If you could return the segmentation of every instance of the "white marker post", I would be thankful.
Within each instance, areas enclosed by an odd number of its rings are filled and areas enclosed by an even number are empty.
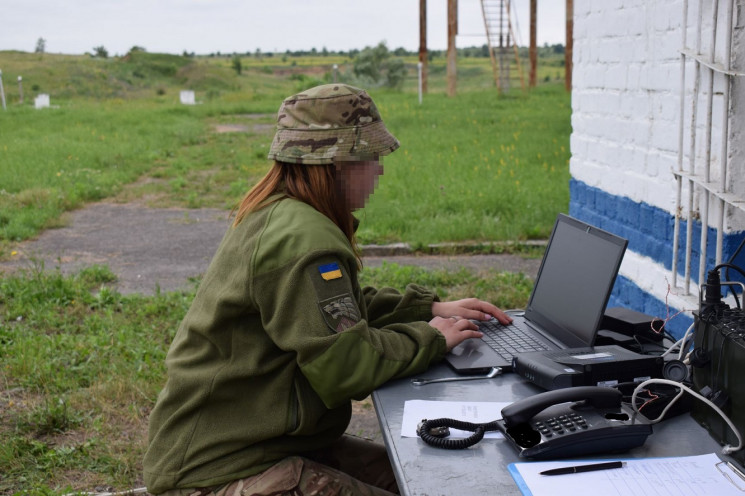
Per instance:
[[[195,99],[195,95],[194,91],[188,90],[181,90],[180,93],[180,100],[181,104],[188,105],[195,105],[196,101]]]
[[[0,99],[2,100],[2,104],[3,110],[6,110],[6,103],[4,91],[2,81],[2,70],[0,70]]]
[[[50,98],[49,94],[39,94],[35,99],[34,103],[36,109],[50,108]]]
[[[18,77],[19,93],[19,103],[22,104],[23,102],[23,91],[22,80],[22,76],[19,75]]]

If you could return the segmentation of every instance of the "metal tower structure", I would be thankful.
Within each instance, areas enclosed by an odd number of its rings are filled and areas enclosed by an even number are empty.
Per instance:
[[[520,81],[521,88],[525,90],[525,85],[517,46],[514,42],[514,33],[511,18],[511,0],[481,0],[482,11],[486,33],[487,43],[493,71],[495,84],[500,92],[510,89],[510,48],[514,49],[514,54]]]

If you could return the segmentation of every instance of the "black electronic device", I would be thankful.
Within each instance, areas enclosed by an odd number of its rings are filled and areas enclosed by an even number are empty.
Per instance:
[[[691,373],[694,389],[713,403],[729,418],[735,428],[742,432],[745,428],[745,381],[741,380],[745,372],[745,312],[740,308],[730,308],[722,299],[722,286],[730,286],[736,294],[735,288],[739,288],[740,295],[745,294],[745,285],[737,281],[720,282],[719,269],[725,267],[735,269],[743,275],[745,274],[739,267],[727,263],[716,267],[708,273],[706,283],[701,285],[699,296],[699,311],[694,313],[694,347],[690,354]],[[697,402],[693,405],[692,416],[721,444],[736,445],[738,441],[735,434],[723,418],[710,407],[702,402]],[[741,464],[745,463],[745,450],[741,449],[729,454]]]
[[[599,453],[617,453],[641,446],[652,432],[652,426],[647,418],[634,412],[630,406],[622,402],[622,392],[612,388],[592,386],[584,386],[544,392],[513,403],[502,410],[502,419],[496,422],[498,429],[504,433],[507,440],[518,450],[519,456],[536,459],[546,459],[581,456]]]
[[[600,325],[600,329],[605,329],[630,336],[643,338],[657,342],[663,340],[664,325],[663,321],[652,316],[623,307],[611,307],[606,310]]]
[[[662,377],[664,361],[660,356],[642,355],[616,345],[585,347],[560,350],[523,353],[516,356],[513,360],[513,371],[541,387],[550,390],[580,386],[614,386],[620,383],[633,382],[641,382],[648,379]]]
[[[691,355],[691,374],[695,390],[718,406],[741,432],[745,432],[745,359],[745,312],[739,309],[721,309],[715,313],[694,314],[696,329],[694,340],[694,348]],[[693,404],[692,415],[721,444],[737,445],[737,439],[725,421],[710,407],[700,401]],[[745,464],[745,449],[730,454],[741,464]]]

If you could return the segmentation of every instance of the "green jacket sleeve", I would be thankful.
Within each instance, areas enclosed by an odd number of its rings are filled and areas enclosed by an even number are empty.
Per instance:
[[[254,282],[254,293],[263,321],[265,330],[280,349],[294,352],[301,371],[327,407],[334,408],[352,399],[362,399],[388,380],[424,371],[433,362],[441,360],[446,351],[445,337],[423,320],[415,320],[418,316],[430,320],[433,294],[413,286],[403,295],[387,290],[379,292],[369,302],[371,312],[375,313],[374,326],[368,315],[368,305],[357,283],[354,258],[343,252],[326,251],[307,254],[287,267],[258,276]]]
[[[380,290],[370,287],[363,288],[363,295],[368,314],[368,319],[371,325],[376,327],[398,322],[409,322],[418,320],[429,321],[433,316],[431,310],[432,303],[439,300],[436,294],[419,285],[409,283],[403,295],[393,288],[381,288]]]

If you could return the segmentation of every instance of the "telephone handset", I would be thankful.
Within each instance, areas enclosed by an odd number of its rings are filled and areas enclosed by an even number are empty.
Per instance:
[[[497,427],[518,450],[520,456],[538,459],[580,456],[596,453],[622,452],[642,445],[653,429],[649,420],[635,413],[630,406],[622,403],[622,392],[612,388],[595,386],[580,386],[544,392],[516,402],[502,409],[502,419],[497,421]]]
[[[583,400],[590,406],[598,408],[612,408],[617,407],[621,404],[622,394],[619,390],[606,387],[583,386],[554,390],[531,396],[507,406],[501,410],[504,423],[507,427],[511,427],[526,423],[538,413],[550,406],[557,404]]]

